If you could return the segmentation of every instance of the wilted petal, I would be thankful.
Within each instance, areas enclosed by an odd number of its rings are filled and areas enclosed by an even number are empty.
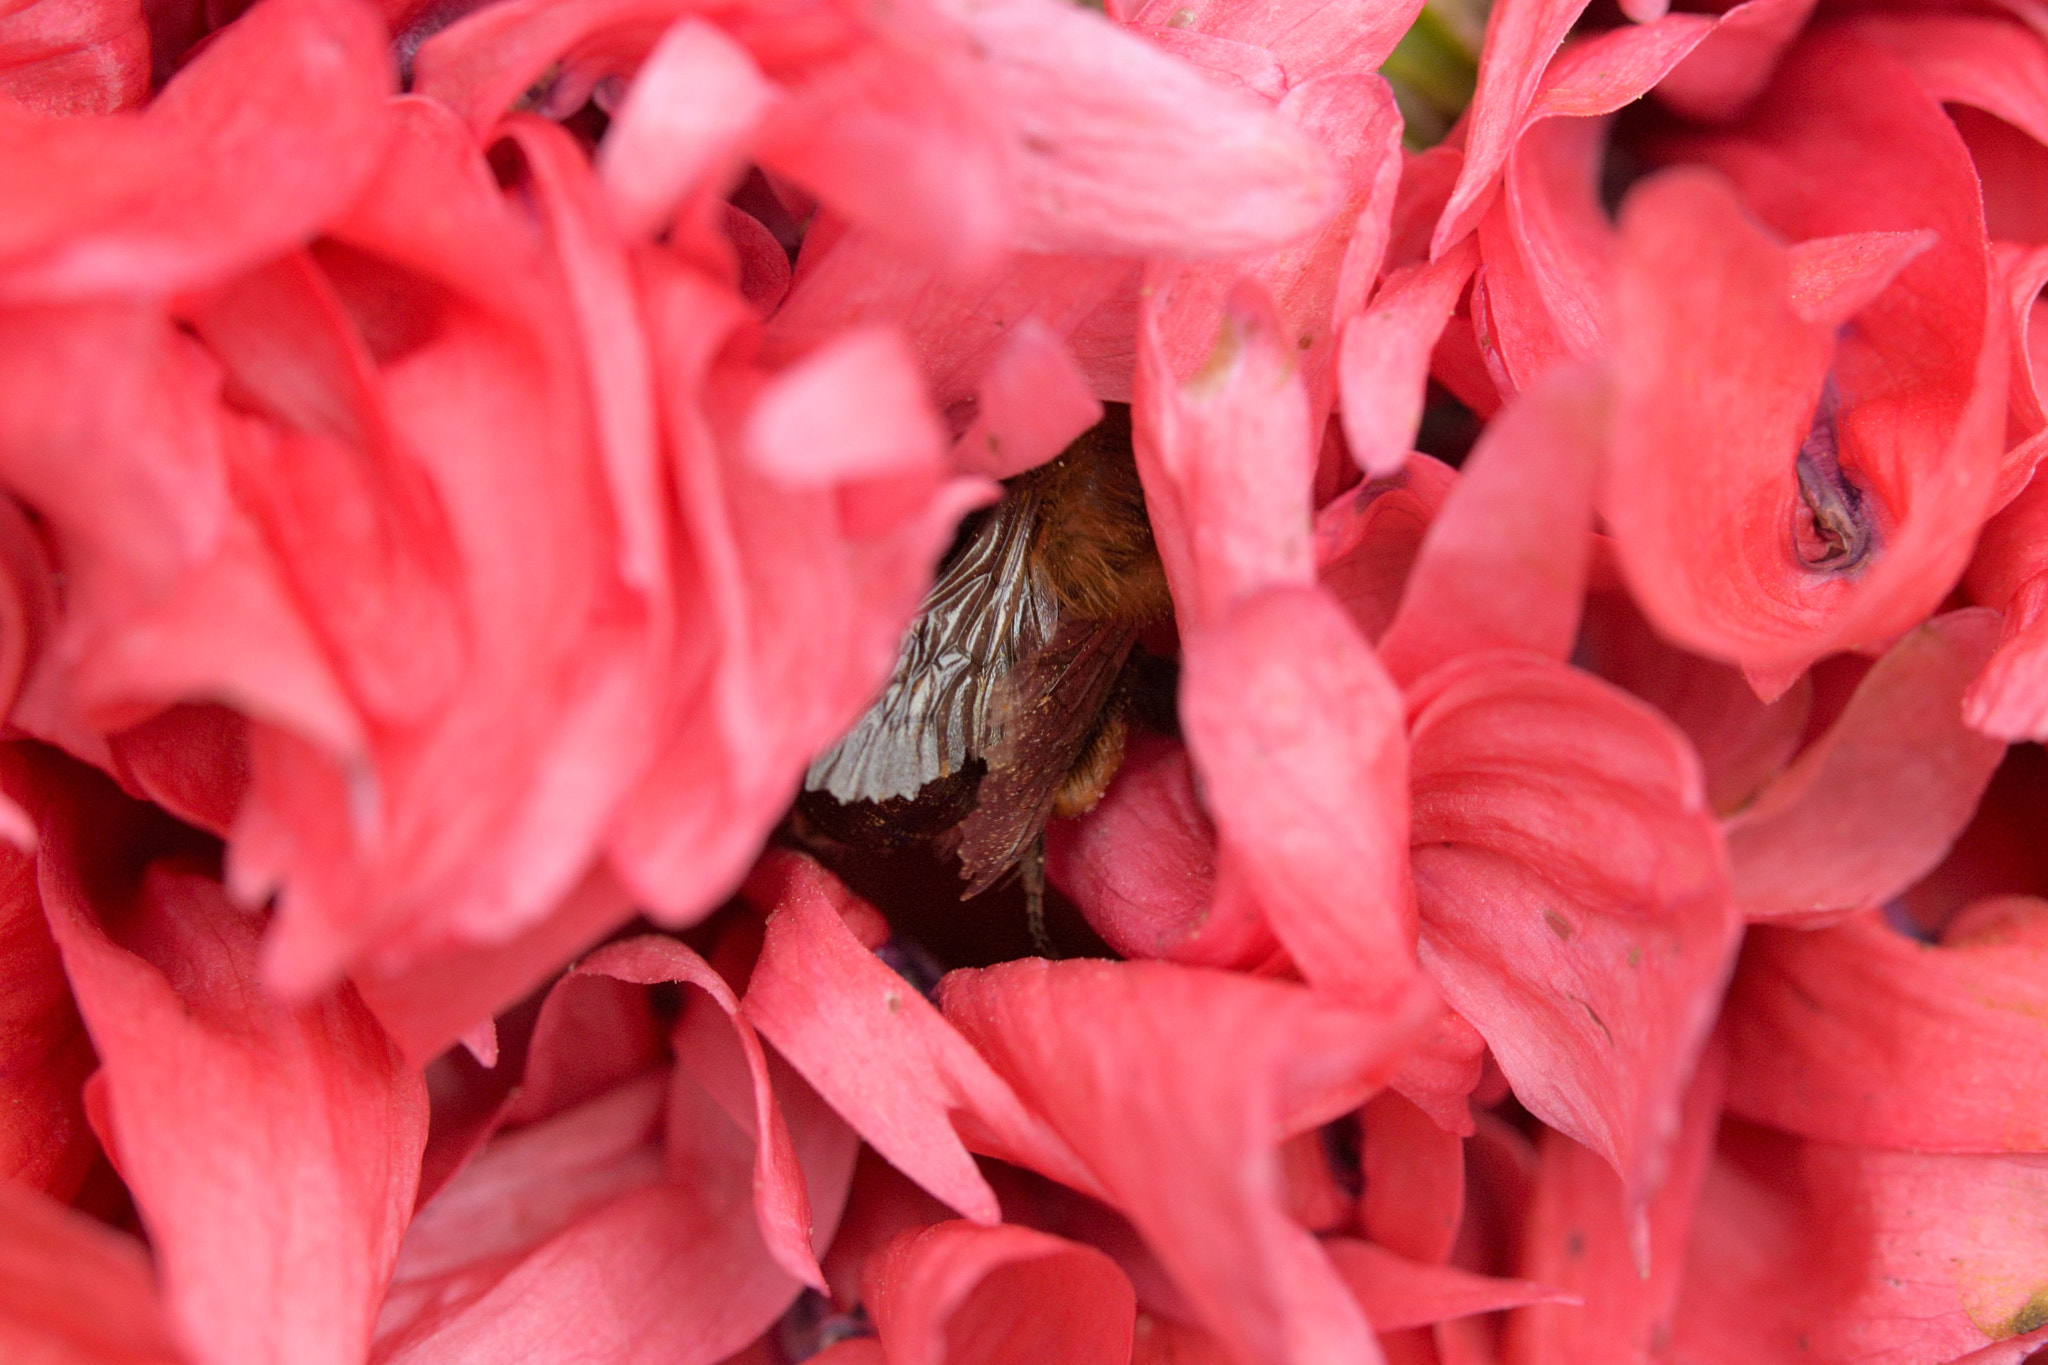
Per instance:
[[[0,1180],[0,1352],[7,1360],[42,1365],[174,1365],[181,1357],[159,1309],[148,1254],[140,1243],[34,1190]]]
[[[1364,1317],[1313,1238],[1285,1215],[1277,1150],[1282,1139],[1351,1109],[1387,1078],[1431,1007],[1426,990],[1411,990],[1387,1012],[1359,1009],[1300,987],[1172,964],[1029,960],[948,975],[941,990],[945,1013],[1073,1148],[1117,1207],[1136,1226],[1205,1325],[1248,1360],[1373,1360],[1377,1356]]]
[[[1421,680],[1410,692],[1416,877],[1423,963],[1452,1006],[1484,1035],[1520,1100],[1546,1122],[1593,1148],[1615,1166],[1635,1204],[1654,1192],[1676,1124],[1680,1091],[1711,1021],[1741,927],[1727,894],[1719,833],[1705,807],[1696,759],[1684,737],[1657,713],[1603,683],[1539,656],[1502,652],[1464,656]]]
[[[1744,913],[1752,919],[1841,911],[1877,904],[1904,889],[1939,862],[1969,819],[2006,748],[1964,726],[1961,705],[1964,691],[1989,657],[1997,638],[1997,619],[1985,609],[1973,608],[1936,617],[1895,645],[1866,675],[1835,724],[1726,825],[1734,892]]]
[[[1593,477],[1607,398],[1600,376],[1590,369],[1563,370],[1509,406],[1490,424],[1460,472],[1461,478],[1426,532],[1397,614],[1378,644],[1389,674],[1405,685],[1460,654],[1491,648],[1521,648],[1561,660],[1570,652],[1577,629],[1591,551]]]
[[[230,904],[217,883],[161,863],[144,875],[112,938],[98,915],[120,909],[118,900],[89,892],[88,868],[103,869],[115,840],[150,835],[145,816],[84,780],[46,822],[39,861],[45,907],[104,1069],[105,1138],[150,1232],[169,1315],[188,1351],[201,1363],[360,1361],[412,1202],[428,1115],[424,1089],[349,986],[318,1004],[290,1009],[263,996],[256,983],[257,919]]]
[[[892,1365],[1036,1365],[1054,1360],[1082,1365],[1124,1365],[1130,1358],[1135,1307],[1131,1286],[1113,1261],[1097,1249],[1015,1225],[981,1226],[951,1220],[901,1234],[868,1263],[861,1294]]]
[[[1217,900],[1241,897],[1255,904],[1308,981],[1369,999],[1400,988],[1412,974],[1414,919],[1407,872],[1407,757],[1400,694],[1339,607],[1319,589],[1277,588],[1249,597],[1210,625],[1185,634],[1180,715],[1217,835]]]

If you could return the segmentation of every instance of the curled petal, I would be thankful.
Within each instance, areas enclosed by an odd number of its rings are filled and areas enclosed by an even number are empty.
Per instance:
[[[743,1016],[730,986],[701,958],[676,940],[650,935],[606,945],[576,966],[577,974],[607,977],[640,985],[675,982],[694,986],[708,996],[728,1018],[750,1086],[749,1104],[735,1116],[736,1126],[751,1130],[757,1144],[752,1183],[756,1213],[768,1252],[790,1276],[821,1290],[825,1284],[810,1244],[813,1218],[802,1172],[768,1073],[767,1059],[751,1024]]]
[[[1082,1365],[1123,1365],[1130,1357],[1136,1303],[1129,1283],[1114,1261],[1096,1249],[1016,1225],[982,1226],[952,1221],[902,1233],[867,1264],[862,1297],[890,1361],[900,1365],[945,1365],[949,1362],[1028,1365],[1054,1360]]]

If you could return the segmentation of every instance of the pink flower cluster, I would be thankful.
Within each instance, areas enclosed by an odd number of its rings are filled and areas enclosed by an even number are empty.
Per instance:
[[[1423,11],[1408,0],[578,0],[0,0],[0,1348],[0,1360],[75,1365],[1221,1365],[2018,1364],[2048,1345],[2048,691],[2048,12],[2032,0],[1752,0],[1668,13],[1663,0],[1494,0],[1450,135],[1427,149],[1381,70]],[[868,707],[961,519],[1124,402],[1174,612],[1178,725],[1138,734],[1100,805],[1047,831],[1050,879],[1117,956],[993,961],[918,937],[986,906],[868,903],[774,835],[813,760]]]

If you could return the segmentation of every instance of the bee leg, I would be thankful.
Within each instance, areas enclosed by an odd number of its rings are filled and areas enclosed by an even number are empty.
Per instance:
[[[1019,860],[1020,879],[1025,893],[1027,923],[1035,953],[1044,958],[1055,958],[1056,954],[1047,930],[1044,905],[1045,892],[1044,842],[1042,833],[1032,839]]]

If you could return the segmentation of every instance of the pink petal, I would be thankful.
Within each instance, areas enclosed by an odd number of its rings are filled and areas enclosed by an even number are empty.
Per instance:
[[[1125,23],[1126,30],[1144,38],[1150,45],[1168,53],[1207,73],[1227,88],[1243,90],[1277,103],[1287,92],[1287,75],[1280,63],[1267,48],[1182,27],[1155,23]]]
[[[1266,586],[1309,583],[1312,578],[1309,501],[1315,449],[1302,381],[1272,305],[1253,285],[1233,291],[1219,319],[1192,298],[1187,308],[1163,280],[1141,309],[1137,387],[1133,411],[1135,451],[1154,532],[1182,623],[1215,621],[1236,601]],[[1168,359],[1173,352],[1198,355],[1209,348],[1199,370],[1183,380]]]
[[[1313,1238],[1285,1216],[1276,1150],[1283,1138],[1352,1108],[1391,1073],[1403,1046],[1427,1017],[1428,993],[1414,989],[1386,1012],[1358,1009],[1300,987],[1172,964],[1029,960],[948,975],[941,992],[946,1013],[1070,1144],[1156,1254],[1206,1326],[1246,1360],[1374,1359],[1367,1322]]]
[[[1790,247],[1791,297],[1794,310],[1807,320],[1839,328],[1877,299],[1911,261],[1935,244],[1937,237],[1932,231],[1854,233],[1799,242]]]
[[[1774,702],[1762,702],[1739,670],[1691,655],[1661,640],[1623,593],[1596,593],[1589,598],[1575,657],[1580,664],[1656,707],[1692,740],[1703,769],[1709,803],[1717,814],[1730,815],[1749,803],[1765,785],[1781,773],[1805,740],[1814,693],[1811,680],[1803,677]]]
[[[1095,1183],[1065,1146],[925,999],[851,935],[834,902],[854,903],[850,895],[815,864],[785,853],[772,853],[749,883],[748,898],[771,909],[766,943],[743,1002],[745,1016],[877,1151],[937,1198],[979,1223],[994,1225],[1002,1214],[953,1123],[956,1110],[972,1116],[974,1136],[1009,1159],[1020,1159],[1085,1190]]]
[[[812,1220],[804,1179],[769,1076],[766,1057],[750,1022],[739,1013],[739,1001],[728,984],[701,958],[677,940],[647,935],[606,945],[572,969],[578,974],[604,976],[643,986],[671,982],[692,985],[709,996],[730,1021],[751,1086],[751,1114],[744,1109],[732,1117],[757,1140],[753,1182],[755,1209],[769,1254],[792,1277],[821,1290],[825,1284],[810,1244]]]
[[[713,1365],[759,1336],[786,1309],[801,1287],[778,1268],[763,1245],[747,1191],[754,1145],[708,1095],[681,1082],[671,1090],[671,1137],[679,1125],[693,1137],[693,1166],[673,1183],[661,1180],[661,1152],[650,1140],[662,1106],[659,1079],[653,1078],[498,1142],[421,1214],[415,1229],[436,1231],[436,1247],[407,1245],[414,1315],[396,1321],[388,1308],[377,1358],[380,1365],[466,1362],[510,1354],[540,1359],[577,1357],[634,1365]]]
[[[190,824],[223,838],[228,836],[248,784],[247,721],[239,714],[214,704],[181,704],[167,709],[154,718],[108,737],[116,772],[125,785]]]
[[[646,56],[597,151],[596,167],[620,232],[627,237],[652,236],[677,208],[700,191],[715,190],[735,171],[739,150],[772,103],[776,93],[744,47],[705,21],[690,16],[676,22]]]
[[[2038,1151],[2048,1148],[2048,1111],[2034,1077],[2043,1069],[2048,906],[2016,897],[1970,912],[1980,927],[1967,938],[1930,949],[1886,927],[1874,916],[1860,916],[1818,933],[1761,928],[1753,933],[1732,987],[1728,1015],[1733,1064],[1729,1103],[1742,1116],[1829,1142],[1924,1151]]]
[[[937,7],[957,22],[967,40],[989,55],[974,77],[1001,109],[1013,140],[1011,163],[1023,216],[1015,245],[1027,250],[1187,257],[1234,256],[1270,249],[1309,234],[1335,209],[1338,193],[1326,156],[1255,98],[1223,89],[1192,69],[1092,15],[1046,0],[1005,0],[977,5],[947,0]]]
[[[863,1296],[891,1365],[944,1365],[948,1360],[990,1365],[1035,1365],[1049,1360],[1080,1365],[1122,1365],[1130,1359],[1135,1306],[1130,1284],[1111,1259],[1096,1249],[1011,1224],[986,1227],[951,1220],[900,1235],[867,1264]]]
[[[1442,1129],[1428,1113],[1401,1095],[1390,1091],[1374,1097],[1364,1109],[1363,1188],[1359,1217],[1366,1236],[1384,1249],[1414,1263],[1441,1264],[1448,1258],[1459,1231],[1465,1190],[1462,1137]],[[1386,1331],[1403,1324],[1388,1323],[1368,1308],[1377,1330]]]
[[[12,5],[0,20],[0,53],[5,53],[4,70],[0,70],[0,93],[37,112],[55,115],[105,114],[138,105],[148,98],[150,81],[150,36],[141,5],[97,3],[93,0],[30,0]]]
[[[1604,352],[1617,236],[1597,193],[1598,167],[1605,150],[1609,127],[1604,120],[1573,118],[1534,121],[1518,141],[1505,170],[1502,195],[1476,227],[1485,266],[1483,319],[1507,380],[1526,390],[1555,364]]]
[[[2048,407],[2044,407],[2044,388],[2048,388],[2048,365],[2041,364],[2036,352],[2048,342],[2048,321],[2038,331],[2034,326],[2043,288],[2048,286],[2048,248],[2024,249],[2007,242],[1994,246],[1994,260],[2012,309],[2012,361],[2008,400],[2007,429],[2008,452],[2000,470],[2000,488],[1993,502],[2000,507],[2009,505],[2025,486],[2048,445]]]
[[[1371,1242],[1335,1237],[1323,1243],[1334,1264],[1378,1332],[1391,1332],[1457,1318],[1544,1303],[1578,1303],[1570,1294],[1528,1281],[1494,1279],[1446,1265],[1420,1264]]]
[[[1657,1357],[1670,1333],[1672,1316],[1688,1270],[1687,1243],[1713,1148],[1728,1066],[1721,1051],[1709,1049],[1687,1091],[1669,1177],[1637,1221],[1611,1168],[1594,1153],[1552,1130],[1540,1135],[1540,1159],[1520,1261],[1522,1272],[1583,1301],[1570,1307],[1535,1307],[1511,1317],[1502,1360],[1511,1365],[1625,1365]]]
[[[966,282],[943,273],[929,260],[909,255],[864,228],[849,228],[834,236],[816,229],[806,235],[801,271],[787,300],[771,321],[763,342],[763,357],[778,362],[806,354],[852,325],[890,324],[900,328],[922,362],[935,404],[942,409],[976,396],[983,378],[1019,317],[1037,317],[1067,342],[1097,398],[1127,401],[1132,394],[1133,330],[1142,262],[1104,257],[1014,256],[988,275]]]
[[[1490,422],[1425,536],[1395,617],[1378,645],[1390,676],[1405,684],[1461,654],[1492,648],[1521,648],[1562,660],[1575,642],[1590,557],[1594,468],[1607,397],[1598,372],[1577,368],[1557,372]]]
[[[589,1101],[659,1065],[665,1056],[661,1032],[648,1001],[648,993],[631,982],[590,970],[606,950],[601,950],[551,986],[535,1022],[519,1084],[502,1115],[505,1124],[516,1127],[545,1120]]]
[[[1411,688],[1414,864],[1422,919],[1422,961],[1450,1004],[1484,1036],[1522,1103],[1614,1164],[1633,1203],[1646,1199],[1658,1184],[1676,1124],[1680,1088],[1707,1033],[1741,927],[1728,899],[1719,833],[1705,808],[1697,763],[1685,738],[1658,714],[1606,685],[1540,656],[1504,652],[1466,655]]]
[[[1290,85],[1297,85],[1328,73],[1377,70],[1412,23],[1420,7],[1412,4],[1380,5],[1358,0],[1341,0],[1276,9],[1229,3],[1225,0],[1197,0],[1190,4],[1172,4],[1162,0],[1152,0],[1132,6],[1132,18],[1139,23],[1155,24],[1255,45],[1271,52],[1285,70]]]
[[[376,165],[386,132],[384,105],[393,80],[382,28],[371,9],[348,0],[272,0],[229,27],[177,74],[137,120],[41,120],[18,110],[0,117],[0,155],[10,164],[11,218],[0,240],[0,294],[13,300],[73,298],[133,290],[157,296],[214,279],[300,243],[349,202]]]
[[[874,330],[850,334],[776,377],[762,393],[751,414],[745,438],[746,455],[760,473],[795,488],[827,487],[848,480],[936,470],[942,462],[946,439],[925,399],[921,380],[900,339],[889,331]]]
[[[1724,122],[1737,116],[1765,87],[1784,53],[1798,37],[1815,7],[1815,0],[1748,0],[1727,10],[1713,30],[1656,88],[1659,100],[1684,116],[1704,122]]]
[[[1497,181],[1554,54],[1584,7],[1584,0],[1506,0],[1490,14],[1480,57],[1476,91],[1467,113],[1464,161],[1430,242],[1431,260],[1440,260],[1477,225],[1496,189]]]
[[[1036,317],[1026,316],[1010,331],[981,382],[976,420],[954,444],[954,463],[960,470],[1001,480],[1049,461],[1102,418],[1103,407],[1087,387],[1086,379],[1057,333]]]
[[[928,18],[921,42],[875,41],[854,48],[840,61],[797,88],[768,117],[758,136],[758,159],[843,214],[951,274],[970,277],[991,267],[1018,233],[1019,195],[1005,155],[1012,130],[995,89],[1004,53],[929,32],[940,27]]]
[[[513,0],[472,10],[420,43],[414,58],[412,89],[452,109],[480,137],[486,134],[524,92],[537,85],[556,61],[575,65],[593,49],[603,51],[606,66],[630,70],[666,26],[690,11],[680,0],[605,0],[598,4],[566,8],[539,0]],[[616,41],[622,33],[638,40]]]
[[[1474,1115],[1468,1099],[1481,1084],[1489,1067],[1485,1040],[1470,1024],[1452,1010],[1441,1010],[1432,1030],[1419,1039],[1388,1087],[1420,1108],[1445,1132],[1468,1138],[1474,1131]]]
[[[0,1353],[10,1360],[52,1365],[173,1365],[181,1357],[159,1309],[148,1254],[139,1242],[59,1203],[39,1191],[0,1181]]]
[[[1432,262],[1397,269],[1380,288],[1368,310],[1345,325],[1338,360],[1340,399],[1346,439],[1361,469],[1371,478],[1394,473],[1406,458],[1420,424],[1430,354],[1477,262],[1477,249],[1458,246]]]
[[[465,1030],[515,1004],[559,971],[562,963],[592,946],[632,916],[633,898],[607,870],[599,866],[567,894],[540,921],[525,932],[501,943],[456,948],[424,956],[394,973],[362,972],[354,978],[363,998],[414,1067],[420,1067],[455,1042]]]
[[[1144,734],[1133,735],[1114,781],[1092,812],[1072,820],[1055,820],[1046,831],[1047,878],[1077,905],[1092,927],[1122,956],[1165,959],[1197,965],[1250,968],[1270,958],[1279,948],[1258,907],[1242,896],[1224,904],[1216,900],[1216,831],[1197,793],[1192,763],[1185,745]]]
[[[1971,15],[1901,14],[1863,16],[1852,27],[1857,36],[1890,52],[1910,68],[1921,87],[1940,103],[1970,105],[2022,130],[2038,142],[2048,142],[2048,48],[2039,34],[2004,19]]]
[[[106,1136],[150,1233],[169,1317],[195,1361],[360,1361],[412,1204],[428,1114],[424,1090],[350,987],[315,1005],[289,1009],[264,998],[255,983],[258,922],[229,903],[216,884],[163,863],[147,872],[120,925],[124,944],[107,935],[88,896],[85,867],[106,868],[105,841],[149,830],[143,812],[87,785],[51,814],[40,862],[45,907],[103,1067]]]
[[[1727,1123],[1699,1205],[1672,1342],[1673,1354],[1706,1362],[1804,1358],[1900,1365],[1922,1361],[2000,1361],[2015,1365],[2039,1342],[2042,1307],[2041,1265],[2048,1262],[2048,1157],[1926,1155],[1814,1144],[1739,1123]],[[1971,1355],[2001,1341],[2012,1350]]]
[[[75,1195],[97,1153],[79,1091],[97,1064],[43,914],[33,855],[0,847],[0,1179],[68,1199]],[[7,785],[16,798],[34,804],[39,775],[50,769],[25,763],[12,745],[5,755]]]
[[[1768,693],[1830,650],[1883,643],[1926,615],[1942,598],[1995,489],[2003,432],[1996,413],[2006,384],[2002,329],[1993,324],[1974,171],[1949,121],[1896,60],[1841,33],[1818,33],[1800,45],[1741,130],[1672,147],[1727,171],[1758,214],[1790,239],[1931,229],[1939,235],[1842,333],[1791,312],[1786,260],[1709,181],[1688,176],[1641,187],[1626,214],[1616,329],[1617,433],[1605,507],[1630,584],[1659,628],[1680,643],[1742,663]],[[1836,381],[1842,407],[1834,424],[1842,465],[1864,489],[1861,516],[1875,533],[1877,550],[1856,574],[1809,569],[1788,551],[1801,506],[1788,459],[1808,439],[1825,372]],[[1715,394],[1683,387],[1703,371],[1717,376]],[[1888,149],[1882,157],[1849,154],[1875,144]]]
[[[1376,643],[1392,622],[1427,529],[1458,479],[1458,472],[1431,457],[1412,453],[1400,471],[1392,476],[1361,482],[1320,509],[1314,523],[1319,580],[1338,600],[1368,640]]]
[[[636,892],[669,923],[693,923],[729,893],[796,792],[805,764],[856,719],[886,679],[902,635],[961,516],[997,491],[982,478],[946,476],[943,437],[899,342],[880,328],[849,334],[778,377],[741,365],[710,366],[722,338],[747,315],[731,294],[649,256],[644,284],[690,566],[684,619],[695,624],[683,637],[654,765],[614,826],[613,858]],[[827,431],[820,415],[844,419]]]
[[[1414,920],[1407,873],[1407,757],[1399,693],[1337,605],[1318,590],[1281,588],[1249,597],[1210,626],[1185,635],[1180,716],[1217,833],[1217,900],[1226,906],[1239,896],[1258,906],[1273,931],[1311,983],[1371,999],[1403,988],[1412,975]]]
[[[1865,677],[1835,725],[1726,826],[1735,894],[1746,916],[1755,919],[1849,909],[1880,903],[1911,884],[1940,861],[1970,817],[2005,751],[2003,744],[1974,733],[1962,722],[1961,697],[1996,644],[1997,622],[1987,610],[1976,608],[1938,616],[1894,646]]]

